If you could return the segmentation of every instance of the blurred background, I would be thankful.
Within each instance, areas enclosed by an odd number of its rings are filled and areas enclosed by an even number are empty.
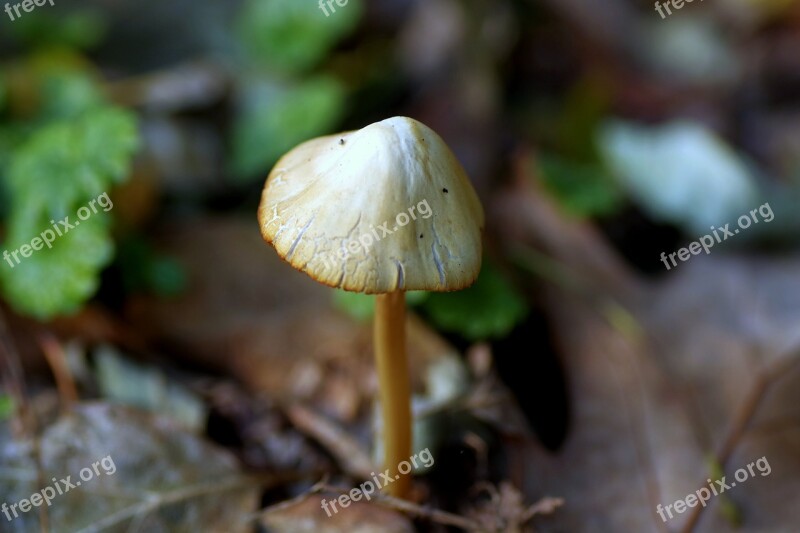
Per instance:
[[[109,455],[116,467],[44,506],[0,520],[0,531],[573,531],[792,532],[800,529],[800,256],[800,2],[792,0],[711,0],[668,4],[626,0],[346,0],[318,4],[311,0],[57,0],[40,5],[10,2],[0,16],[0,233],[5,254],[0,266],[0,502],[11,505]],[[454,294],[409,293],[409,346],[414,390],[415,450],[430,448],[436,464],[419,470],[410,502],[360,502],[328,518],[319,502],[368,478],[379,462],[371,336],[372,297],[325,288],[283,263],[259,235],[256,211],[266,176],[281,155],[309,138],[354,129],[397,115],[413,117],[440,133],[466,169],[487,211],[483,270],[474,287]],[[761,458],[772,466],[709,501],[663,520],[656,505],[666,506]],[[107,193],[110,207],[95,212],[45,247],[31,241]],[[664,258],[727,225],[742,230],[703,253],[669,264]]]

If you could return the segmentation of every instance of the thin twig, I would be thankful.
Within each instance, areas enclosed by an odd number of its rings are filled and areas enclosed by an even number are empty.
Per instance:
[[[33,435],[35,431],[35,421],[31,419],[32,413],[25,389],[24,378],[20,357],[13,340],[8,330],[4,314],[0,309],[0,356],[0,361],[5,362],[2,372],[4,387],[14,401],[15,415],[12,419],[12,426],[15,436],[20,437],[27,434]]]
[[[75,382],[69,368],[64,351],[60,343],[50,333],[43,333],[38,340],[43,353],[54,376],[61,401],[62,412],[70,411],[68,410],[79,401],[79,396]]]
[[[318,494],[324,491],[327,483],[327,475],[323,479],[314,485],[307,491],[295,497],[267,507],[251,516],[257,518],[264,515],[284,510],[289,508],[304,501],[309,497],[313,495]]]
[[[15,415],[12,421],[15,437],[21,438],[25,435],[30,435],[32,446],[32,454],[36,465],[37,483],[41,486],[45,486],[45,480],[41,456],[41,445],[38,433],[38,426],[34,409],[28,400],[25,388],[24,377],[20,356],[13,338],[9,332],[4,314],[0,308],[0,352],[3,356],[2,360],[6,362],[7,372],[3,372],[4,380],[15,403]],[[45,533],[49,532],[49,515],[46,507],[41,505],[39,512],[40,532]]]
[[[353,477],[368,479],[376,467],[367,453],[363,451],[360,445],[340,426],[309,408],[296,403],[285,407],[284,412],[294,426],[302,433],[316,440],[333,455],[344,472]]]
[[[404,500],[381,494],[375,494],[371,496],[375,504],[442,524],[461,528],[467,531],[476,532],[482,531],[478,524],[463,517],[443,511],[420,506]],[[252,516],[253,519],[264,515],[286,509],[302,502],[311,496],[319,493],[344,494],[349,494],[352,489],[345,487],[332,486],[327,484],[327,477],[323,479],[314,485],[307,491],[293,498],[268,507]]]
[[[758,375],[744,402],[735,417],[733,423],[716,456],[716,462],[724,470],[740,440],[751,424],[766,393],[776,380],[787,374],[789,369],[798,363],[798,359],[784,359],[773,367]],[[704,507],[696,507],[690,515],[681,533],[691,533],[699,520]]]
[[[523,524],[528,522],[537,515],[545,515],[552,514],[555,510],[564,505],[565,501],[563,498],[546,497],[527,508],[523,516]]]
[[[477,523],[458,515],[432,508],[418,505],[405,500],[382,494],[375,494],[371,496],[377,504],[418,517],[427,519],[443,525],[458,527],[467,531],[476,532],[486,531]],[[320,491],[336,494],[348,494],[353,489],[322,484]]]

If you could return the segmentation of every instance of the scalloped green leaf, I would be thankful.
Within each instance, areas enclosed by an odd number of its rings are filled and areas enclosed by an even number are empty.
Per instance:
[[[8,242],[5,247],[3,261],[0,265],[0,276],[4,296],[17,311],[42,319],[76,311],[85,300],[93,295],[99,285],[99,272],[113,257],[113,243],[108,230],[108,216],[100,211],[83,222],[70,217],[70,224],[81,223],[53,241],[50,248],[41,243],[41,250],[28,249],[29,258],[17,252],[18,265],[12,254],[25,244],[29,246],[32,239],[40,236],[41,231],[53,228],[45,221],[38,232],[31,234],[28,224],[12,218]]]
[[[99,273],[113,257],[113,244],[108,227],[109,217],[107,213],[113,206],[106,192],[125,178],[134,152],[139,144],[134,115],[120,109],[105,107],[87,112],[76,120],[56,122],[38,129],[11,155],[5,179],[11,201],[3,259],[0,270],[3,294],[16,310],[42,319],[74,311],[95,292],[99,283]],[[94,199],[98,199],[86,220],[78,220],[78,211]],[[64,235],[49,238],[51,246],[45,247],[41,241],[45,232],[57,233],[55,227],[62,231]],[[66,216],[75,228],[68,228],[60,223]],[[31,250],[37,237],[39,250]]]
[[[72,214],[82,204],[106,191],[110,186],[121,181],[125,176],[131,157],[138,145],[138,136],[135,119],[132,114],[119,109],[106,107],[88,112],[75,121],[56,122],[37,131],[17,152],[12,159],[8,170],[7,183],[15,205],[21,203],[20,209],[45,210],[52,219]]]

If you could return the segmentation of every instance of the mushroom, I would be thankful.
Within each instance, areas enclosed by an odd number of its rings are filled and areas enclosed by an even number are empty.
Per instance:
[[[361,130],[313,139],[296,147],[281,158],[267,178],[258,212],[261,234],[286,262],[319,282],[343,290],[377,295],[374,323],[374,340],[384,437],[384,469],[389,469],[395,482],[385,487],[388,494],[404,498],[410,485],[410,478],[398,469],[411,455],[411,417],[409,376],[405,332],[405,290],[456,291],[472,285],[481,267],[481,234],[485,218],[481,204],[462,166],[441,138],[424,124],[406,117],[395,117],[366,126]]]

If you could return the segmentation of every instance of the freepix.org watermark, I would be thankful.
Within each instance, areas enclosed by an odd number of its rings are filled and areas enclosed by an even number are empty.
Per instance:
[[[716,496],[736,486],[737,482],[742,483],[751,477],[755,477],[755,466],[762,477],[771,474],[771,468],[766,457],[762,457],[737,470],[734,474],[736,480],[726,484],[726,475],[716,480],[707,479],[708,487],[704,487],[699,489],[694,493],[665,506],[658,504],[656,510],[664,523],[673,517],[672,509],[678,514],[685,512],[687,508],[696,507],[698,503],[705,507],[712,496]]]
[[[683,262],[687,261],[692,255],[697,255],[702,251],[709,255],[711,249],[714,245],[722,242],[748,228],[754,223],[756,224],[760,221],[756,215],[759,214],[763,218],[764,222],[769,223],[774,219],[774,214],[768,202],[758,208],[750,211],[749,215],[745,214],[739,217],[738,222],[739,229],[729,230],[730,223],[720,228],[710,227],[712,234],[708,234],[702,237],[697,241],[690,243],[690,245],[668,255],[662,251],[661,260],[669,271],[678,264],[675,259],[675,255]],[[672,264],[671,267],[667,260],[669,258]]]
[[[344,7],[348,4],[349,0],[319,0],[319,8],[322,10],[326,17],[330,17],[329,9],[333,13],[337,12],[334,4],[338,5],[340,7]]]
[[[54,241],[79,225],[81,221],[85,221],[98,211],[98,204],[106,213],[114,207],[109,195],[105,192],[77,210],[77,220],[72,224],[69,215],[57,223],[53,220],[50,221],[53,227],[45,230],[37,237],[33,238],[29,244],[25,244],[10,252],[6,249],[3,253],[3,258],[12,269],[21,263],[20,254],[23,259],[31,256],[34,251],[42,250],[45,245],[51,249]]]
[[[415,205],[413,205],[407,209],[408,213],[404,212],[398,213],[395,218],[395,225],[391,228],[389,228],[390,221],[387,221],[377,227],[370,225],[370,230],[342,245],[336,254],[329,254],[323,258],[326,268],[333,268],[333,262],[337,260],[344,260],[348,253],[356,254],[362,250],[365,255],[370,246],[393,233],[399,229],[409,224],[411,220],[417,220],[417,215],[424,219],[430,218],[433,214],[426,198]]]
[[[54,0],[24,0],[24,2],[13,4],[6,3],[4,9],[12,21],[16,20],[12,13],[12,8],[17,18],[19,18],[23,15],[20,12],[20,6],[25,13],[31,12],[36,8],[34,7],[42,6],[48,3],[52,6],[54,6]]]
[[[390,476],[391,469],[387,469],[383,472],[379,474],[380,479],[371,471],[372,481],[366,481],[359,486],[354,488],[347,494],[342,494],[336,499],[329,501],[322,499],[321,503],[321,507],[326,513],[329,518],[340,511],[337,507],[337,503],[343,508],[349,507],[353,501],[360,501],[363,496],[368,502],[375,491],[385,487],[390,484],[399,479],[401,475],[409,474],[413,468],[420,466],[427,468],[431,467],[434,463],[434,459],[429,449],[429,447],[410,457],[408,461],[403,461],[396,467],[399,474],[394,477]],[[418,458],[421,462],[421,464],[416,463]]]
[[[28,499],[23,499],[16,503],[9,504],[5,502],[0,506],[0,510],[9,522],[19,517],[19,512],[26,513],[35,507],[40,507],[44,502],[49,507],[55,498],[81,486],[82,482],[87,482],[101,475],[100,466],[105,475],[113,475],[116,471],[116,467],[112,457],[108,455],[88,467],[81,469],[79,473],[80,480],[72,481],[72,475],[58,480],[53,476],[52,484],[33,494]]]
[[[666,18],[667,15],[673,14],[670,8],[670,4],[677,10],[681,9],[685,3],[691,3],[695,0],[666,0],[663,2],[655,1],[655,10],[658,12],[662,19]],[[666,9],[667,14],[666,16],[662,10],[662,8]],[[701,2],[704,0],[700,0]]]

